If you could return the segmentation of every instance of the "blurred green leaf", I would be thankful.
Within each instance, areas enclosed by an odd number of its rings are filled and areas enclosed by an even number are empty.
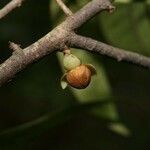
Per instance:
[[[146,11],[146,4],[144,3],[128,3],[130,4],[123,5],[119,4],[116,6],[117,8],[115,12],[111,15],[108,15],[108,13],[103,13],[101,16],[100,21],[102,26],[103,32],[108,40],[109,42],[118,47],[123,47],[121,48],[127,49],[141,53],[145,54],[150,55],[149,46],[150,48],[150,39],[145,37],[148,37],[150,34],[150,29],[149,31],[150,25],[150,23],[147,15],[145,15]]]
[[[108,127],[113,131],[114,131],[120,135],[124,136],[125,137],[129,137],[131,134],[130,130],[123,124],[121,123],[110,123]]]
[[[71,89],[74,94],[76,98],[80,103],[84,103],[88,102],[93,101],[96,99],[107,98],[111,96],[112,96],[111,90],[108,79],[107,80],[107,75],[104,68],[102,63],[99,62],[101,61],[97,61],[93,55],[88,53],[88,52],[76,50],[74,48],[73,53],[77,55],[85,64],[90,63],[96,66],[97,74],[97,76],[92,78],[92,82],[89,87],[83,90],[79,90],[72,88]],[[111,15],[112,19],[108,19],[111,18],[105,15],[100,18],[96,17],[98,18],[94,19],[98,21],[92,21],[86,28],[83,28],[83,32],[88,30],[90,35],[91,33],[89,29],[96,24],[99,29],[93,30],[92,33],[98,36],[100,36],[96,33],[101,34],[101,24],[102,26],[102,30],[104,30],[104,34],[107,40],[108,39],[109,40],[108,34],[113,36],[113,34],[106,33],[107,29],[106,27],[110,24],[113,23],[114,19]],[[93,109],[91,112],[95,115],[98,116],[105,118],[108,118],[113,121],[117,121],[119,120],[119,116],[114,103],[110,103],[100,108]],[[118,126],[113,126],[113,128],[109,128],[115,132],[119,133],[120,130],[120,135],[127,135],[127,130],[129,133],[129,131],[124,125],[124,128],[126,128],[126,132],[118,129],[123,129],[123,125],[121,126],[118,122]],[[124,23],[123,26],[125,29],[123,33],[122,29],[122,26],[117,25],[117,27],[113,26],[118,29],[113,31],[115,36],[118,33],[120,33],[120,37],[118,38],[122,37],[122,34],[126,33],[126,26],[127,23]],[[73,8],[76,10],[76,8],[82,7],[84,5],[89,1],[87,0],[82,1],[76,0],[76,7],[75,9],[75,4]],[[54,14],[55,15],[51,14],[53,19],[56,20],[56,19],[61,20],[60,18],[62,17],[57,10],[56,8]],[[127,42],[128,40],[128,45],[130,45],[129,42],[133,43],[134,42],[130,40],[133,39],[126,36]],[[62,56],[60,53],[58,56],[61,65],[62,63]],[[51,5],[52,7],[57,6],[52,1]],[[108,23],[104,20],[102,19],[107,17]],[[70,2],[68,7],[72,8],[72,6]],[[120,14],[118,14],[118,18],[120,19]],[[112,33],[112,31],[110,25],[109,28]],[[110,38],[114,39],[114,36]],[[124,13],[124,9],[122,12]],[[131,27],[127,27],[127,29],[129,28]],[[80,31],[82,32],[82,28]],[[126,42],[124,42],[125,44],[126,46]],[[57,18],[54,17],[58,16],[57,17]],[[119,46],[121,46],[120,43]],[[135,45],[136,47],[136,42]]]
[[[76,98],[80,103],[84,103],[88,102],[93,101],[96,99],[107,98],[111,96],[112,96],[111,91],[111,90],[107,77],[105,70],[103,67],[102,63],[98,63],[100,62],[96,61],[95,56],[93,56],[87,52],[78,50],[76,49],[77,50],[73,50],[73,53],[77,55],[82,61],[85,64],[89,63],[94,65],[97,71],[97,76],[96,76],[92,78],[92,82],[90,85],[90,86],[83,90],[79,90],[72,88],[71,89],[74,94]],[[118,118],[119,118],[114,104],[112,103],[110,104],[109,104],[100,109],[97,109],[93,110],[94,114],[96,115],[100,115],[101,117],[108,118],[112,120],[118,120]],[[61,20],[60,18],[63,16],[59,15],[56,15],[60,13],[59,12],[55,7],[58,7],[56,3],[53,1],[51,1],[50,6],[54,8],[52,9],[55,9],[55,12],[51,14],[53,19],[56,20],[56,19]],[[86,0],[84,1],[77,1],[75,2],[78,4],[74,5],[74,7],[78,8],[84,5],[89,1]],[[64,64],[62,62],[62,55],[60,54],[58,58],[60,62],[60,64]],[[56,18],[55,18],[56,16],[60,16]],[[71,7],[70,5],[69,7]]]
[[[71,51],[74,53],[72,54],[74,54],[79,58],[81,59],[83,64],[89,63],[94,65],[97,71],[97,75],[92,77],[92,81],[90,85],[85,89],[84,90],[80,90],[72,88],[71,89],[74,94],[74,95],[79,102],[81,103],[85,103],[94,101],[100,99],[107,98],[111,96],[111,89],[108,82],[103,66],[98,62],[96,61],[95,57],[90,54],[87,52],[81,50],[75,49]],[[101,117],[105,117],[110,119],[113,120],[118,120],[118,116],[116,111],[115,106],[114,104],[107,104],[109,105],[102,107],[104,108],[99,109],[95,109],[94,111],[96,115],[100,115]],[[63,64],[62,59],[63,61],[63,54],[59,53],[59,55],[58,57],[61,65]]]

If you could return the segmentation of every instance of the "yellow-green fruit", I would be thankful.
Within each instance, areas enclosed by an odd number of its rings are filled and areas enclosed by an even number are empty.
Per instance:
[[[73,87],[78,89],[82,89],[86,88],[89,84],[91,80],[91,72],[89,68],[85,65],[81,65],[69,71],[66,76],[67,81],[69,85]]]
[[[78,59],[75,55],[71,54],[65,54],[63,61],[64,68],[69,71],[70,70],[71,70],[79,66],[80,64],[81,66],[81,62],[80,59]]]

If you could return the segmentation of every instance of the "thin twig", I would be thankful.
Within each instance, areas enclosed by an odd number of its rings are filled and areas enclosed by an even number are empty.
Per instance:
[[[84,49],[90,51],[99,53],[103,55],[105,55],[118,60],[119,61],[125,61],[141,66],[145,67],[150,69],[150,58],[148,57],[143,56],[139,54],[118,48],[114,47],[104,43],[98,41],[91,38],[86,37],[75,34],[73,34],[71,40],[71,46],[78,48]]]
[[[85,23],[94,17],[94,16],[103,11],[107,11],[109,12],[113,10],[114,10],[115,7],[113,6],[109,0],[93,0],[91,1],[80,10],[75,13],[72,17],[68,17],[64,23],[66,24],[65,26],[70,30],[74,30],[80,27]]]
[[[73,15],[72,11],[66,6],[62,0],[56,0],[57,3],[67,16],[69,16]]]
[[[14,9],[21,6],[21,5],[24,0],[13,0],[6,5],[0,10],[0,19],[7,15],[9,13]]]

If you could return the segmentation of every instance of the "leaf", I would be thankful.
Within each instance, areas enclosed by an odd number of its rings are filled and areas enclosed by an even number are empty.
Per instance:
[[[116,5],[117,8],[115,12],[108,16],[108,14],[106,13],[102,13],[101,18],[100,16],[99,23],[101,24],[102,30],[106,38],[112,45],[117,45],[115,46],[130,50],[145,54],[146,55],[150,55],[149,46],[150,48],[150,38],[148,38],[150,34],[149,26],[150,28],[149,16],[146,7],[148,8],[149,7],[143,0],[143,3],[136,3],[120,4],[116,4],[117,6]]]
[[[99,61],[100,57],[99,56],[97,60],[96,57],[96,55],[88,54],[90,53],[80,50],[75,49],[74,48],[73,53],[82,59],[83,64],[90,63],[94,64],[96,67],[97,76],[92,78],[92,82],[91,82],[90,86],[83,90],[79,90],[71,88],[70,90],[74,93],[74,95],[79,103],[84,103],[93,102],[98,100],[101,101],[101,99],[111,97],[112,95],[110,84],[108,80],[107,75],[105,71],[105,69],[102,63]],[[108,119],[111,121],[118,121],[119,119],[119,115],[117,111],[116,106],[113,102],[111,102],[101,107],[94,108],[89,112],[93,115],[103,118]],[[105,33],[103,36],[103,27],[101,30],[101,22],[100,18],[96,18],[93,20],[83,28],[80,29],[81,33],[90,36],[92,36],[100,40],[105,40]],[[76,9],[78,8],[81,7],[89,1],[89,0],[80,1],[82,0],[76,0],[76,8],[75,7],[75,5],[73,6],[72,7]],[[59,52],[58,54],[58,58],[60,62],[60,65],[62,65],[62,55]],[[58,11],[57,18],[54,19],[60,20],[60,19],[62,15]],[[90,65],[89,68],[90,66],[93,70],[93,72],[95,72],[95,68],[92,68],[94,67]],[[108,21],[111,17],[109,16],[105,17]],[[92,33],[89,29],[93,28]],[[112,30],[112,26],[108,28],[111,30]],[[117,131],[112,129],[113,131],[117,132]],[[103,22],[105,25],[105,20]],[[113,27],[114,28],[115,28],[114,24]],[[62,70],[63,70],[63,66],[62,66]]]
[[[125,137],[129,137],[131,134],[130,130],[123,124],[121,123],[110,123],[109,126],[108,126],[110,130],[114,131],[114,132],[119,134]]]
[[[115,0],[115,3],[128,3],[132,2],[132,0]]]
[[[61,82],[60,80],[62,89],[65,89],[66,88],[68,84],[66,78],[66,72],[61,78]]]
[[[95,56],[90,53],[80,50],[80,51],[76,49],[73,49],[73,53],[79,57],[80,58],[81,58],[83,64],[91,63],[92,65],[93,63],[96,68],[97,72],[97,76],[96,76],[92,78],[92,82],[90,84],[86,89],[82,90],[80,90],[72,88],[70,89],[74,94],[74,95],[79,103],[83,103],[92,102],[99,99],[99,100],[111,97],[112,96],[111,91],[111,90],[107,77],[107,75],[103,66],[102,63],[101,63],[95,59]],[[118,114],[115,105],[116,104],[110,103],[100,108],[93,109],[91,112],[94,116],[95,115],[115,121],[119,119]],[[79,1],[81,0],[76,0],[76,6],[74,3],[74,6],[70,6],[68,7],[73,7],[77,9],[77,8],[81,7],[86,4],[89,0]],[[87,27],[88,29],[83,29],[83,31],[90,31],[89,33],[91,34],[94,33],[96,36],[97,32],[97,30],[95,27],[92,33],[89,29],[90,28],[92,23],[93,27],[95,26],[95,22],[93,22],[89,25],[87,25]],[[56,13],[58,17],[54,19],[55,18],[51,17],[55,20],[61,20],[62,14],[63,16],[62,12],[61,15],[58,10],[57,14],[55,11],[55,15]],[[60,62],[60,64],[63,71],[62,61],[62,57],[63,57],[59,52],[58,54],[58,58]],[[55,5],[54,4],[54,1],[51,1],[51,6]],[[91,66],[91,67],[95,73],[95,69]]]
[[[92,74],[92,75],[96,75],[97,73],[96,68],[91,64],[86,64],[86,65],[90,70]]]
[[[88,62],[94,64],[95,67],[96,65],[97,71],[97,76],[93,77],[91,82],[89,86],[85,89],[84,90],[80,90],[72,88],[70,89],[74,94],[74,95],[79,103],[85,103],[92,102],[103,99],[111,97],[111,89],[104,69],[101,63],[98,62],[95,58],[95,56],[93,56],[87,52],[85,51],[74,49],[72,49],[73,53],[78,57],[80,57],[83,62],[83,64],[86,64]],[[114,105],[113,102],[105,105],[100,108],[95,108],[90,112],[94,115],[100,116],[100,117],[109,119],[115,121],[117,121],[119,117],[115,107],[115,103]],[[58,58],[63,69],[62,63],[62,59],[63,57],[64,56],[59,53],[58,54]]]

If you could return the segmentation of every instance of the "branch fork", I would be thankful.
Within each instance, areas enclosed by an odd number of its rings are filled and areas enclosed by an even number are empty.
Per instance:
[[[62,0],[56,0],[57,3],[66,15],[66,16],[70,16],[73,15],[72,11],[64,4]]]
[[[55,0],[62,9],[67,16],[66,20],[59,25],[46,35],[31,45],[23,49],[20,48],[20,46],[13,43],[10,44],[12,49],[16,51],[18,53],[20,50],[21,54],[21,58],[20,56],[18,60],[18,55],[14,52],[11,57],[10,57],[4,62],[0,65],[0,86],[12,79],[16,74],[22,70],[27,66],[32,63],[53,52],[59,51],[63,51],[66,46],[69,47],[73,47],[87,50],[92,52],[96,52],[99,54],[105,55],[112,58],[116,59],[119,61],[126,61],[139,66],[150,69],[150,58],[136,53],[114,47],[96,40],[86,37],[75,34],[74,31],[80,27],[89,20],[97,14],[105,10],[112,12],[113,9],[114,11],[114,6],[111,4],[109,0],[92,0],[80,10],[73,14],[71,10],[64,4],[62,0]]]

